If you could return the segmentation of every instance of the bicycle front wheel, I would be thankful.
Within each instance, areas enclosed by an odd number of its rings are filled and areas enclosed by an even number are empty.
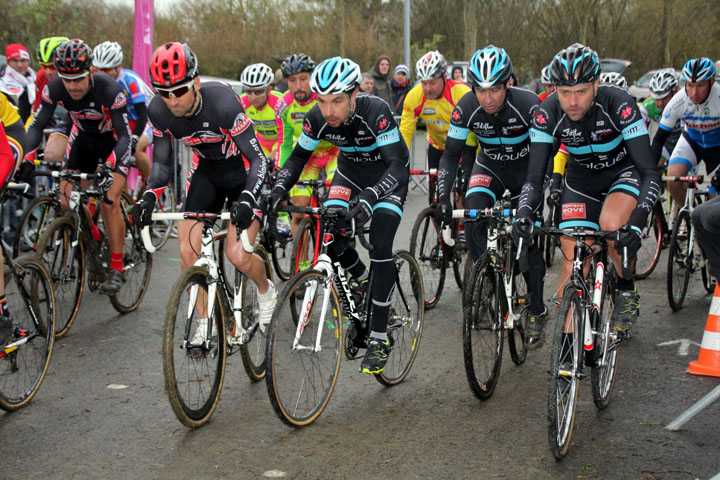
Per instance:
[[[145,248],[140,237],[140,229],[131,221],[128,215],[132,207],[132,201],[128,195],[123,192],[122,197],[122,213],[125,225],[125,238],[123,248],[123,271],[125,278],[125,282],[116,294],[110,296],[111,303],[117,311],[124,314],[136,310],[142,301],[149,284],[152,267],[152,255]]]
[[[582,357],[582,346],[578,329],[581,324],[584,313],[580,305],[580,298],[576,288],[569,286],[565,290],[560,310],[556,319],[556,323],[551,354],[550,375],[548,390],[548,436],[550,448],[556,459],[561,459],[566,455],[569,449],[573,430],[577,404]]]
[[[15,263],[17,276],[11,272],[5,275],[5,294],[14,326],[13,333],[9,342],[3,349],[3,356],[0,360],[0,408],[10,411],[20,408],[29,403],[37,392],[43,380],[49,364],[54,343],[55,320],[53,288],[48,273],[41,263],[31,258],[24,258]]]
[[[263,379],[266,374],[266,345],[267,333],[260,332],[260,328],[256,328],[249,342],[239,346],[242,360],[246,372],[251,381],[255,382]],[[242,278],[242,309],[241,316],[243,329],[247,329],[258,323],[259,315],[259,306],[257,296],[257,285],[247,276],[236,270],[236,280],[241,274]],[[273,280],[272,271],[267,253],[262,246],[258,245],[255,249],[255,253],[264,261],[266,276],[269,280]]]
[[[647,278],[654,270],[658,263],[661,251],[663,239],[663,234],[659,216],[659,206],[656,206],[649,217],[646,225],[643,229],[643,238],[642,245],[637,255],[635,270],[635,279],[641,279]]]
[[[512,299],[514,312],[520,312],[520,318],[514,324],[507,337],[510,354],[512,361],[517,365],[521,365],[527,359],[527,350],[525,347],[525,326],[527,322],[529,299],[528,288],[523,273],[516,273],[513,278],[513,297]],[[552,237],[546,237],[549,242]]]
[[[286,424],[293,427],[305,426],[315,421],[321,414],[327,405],[334,389],[339,373],[343,339],[341,309],[335,290],[325,282],[325,274],[315,270],[307,270],[296,275],[288,283],[276,308],[269,329],[266,356],[267,374],[266,379],[268,392],[272,406],[279,418]],[[299,317],[294,317],[293,310],[301,313]],[[291,304],[296,304],[292,310]]]
[[[45,266],[49,274],[53,287],[55,303],[55,336],[59,338],[67,333],[77,317],[84,288],[85,280],[85,244],[81,238],[77,244],[73,247],[73,235],[77,227],[72,217],[66,216],[57,219],[49,225],[38,241],[38,248],[34,258]]]
[[[283,234],[266,232],[267,239],[274,244],[270,248],[273,265],[278,278],[283,281],[289,280],[294,273],[293,245],[294,245],[292,233]]]
[[[604,288],[602,308],[599,319],[598,332],[595,336],[594,352],[595,356],[595,363],[592,369],[591,376],[593,399],[597,409],[605,409],[609,404],[616,373],[617,358],[618,334],[611,327],[611,319],[614,306],[614,286],[606,279],[607,284]]]
[[[422,275],[415,259],[409,252],[402,250],[395,253],[394,260],[397,273],[395,289],[389,311],[387,333],[391,348],[384,370],[374,377],[383,385],[390,386],[400,383],[408,374],[418,353],[424,322],[424,297]]]
[[[434,218],[434,208],[428,207],[420,212],[413,226],[411,234],[410,253],[415,257],[422,272],[425,296],[425,309],[430,309],[437,305],[443,290],[447,265],[444,254],[440,232]]]
[[[301,221],[296,230],[292,243],[292,251],[290,263],[292,275],[299,272],[308,266],[313,266],[315,262],[316,238],[316,232],[315,225],[318,219],[311,217],[304,217]]]
[[[500,316],[499,300],[495,276],[492,268],[488,261],[483,259],[474,264],[470,274],[463,312],[463,351],[466,376],[471,390],[475,396],[484,401],[491,397],[497,384],[502,360],[503,340],[503,327]]]
[[[162,248],[167,242],[176,226],[176,221],[166,220],[160,220],[152,222],[151,226],[151,241],[156,250]],[[172,179],[156,202],[154,208],[153,213],[171,213],[177,211],[177,202],[175,186]]]
[[[674,223],[669,252],[668,251],[667,284],[667,292],[669,304],[673,311],[677,311],[681,309],[686,296],[690,277],[692,270],[692,259],[690,251],[691,239],[691,224],[689,212],[683,209],[678,215]]]
[[[167,307],[163,336],[163,369],[165,380],[165,387],[172,409],[181,423],[191,428],[200,427],[209,420],[217,405],[223,384],[226,361],[226,343],[223,306],[220,297],[221,291],[217,290],[214,300],[212,317],[208,319],[205,331],[200,327],[201,334],[210,339],[209,343],[198,345],[191,345],[191,341],[198,329],[198,319],[209,317],[208,308],[208,268],[194,266],[183,271],[174,286]]]

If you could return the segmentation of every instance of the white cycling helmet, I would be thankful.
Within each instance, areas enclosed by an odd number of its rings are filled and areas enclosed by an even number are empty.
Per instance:
[[[329,95],[345,93],[350,93],[356,89],[361,84],[361,71],[359,66],[352,60],[337,56],[325,60],[315,67],[311,75],[310,82],[311,91],[321,95]]]
[[[620,87],[626,90],[628,89],[628,85],[625,77],[620,74],[616,72],[606,72],[600,74],[600,84],[613,85]]]
[[[666,97],[667,95],[672,94],[679,84],[677,74],[673,68],[665,68],[655,73],[652,78],[649,84],[651,95],[654,99],[661,99]]]
[[[548,85],[552,84],[550,77],[549,69],[550,67],[551,66],[547,65],[542,69],[541,74],[541,83],[544,85]]]
[[[114,68],[120,65],[123,59],[122,47],[116,42],[105,41],[96,46],[93,52],[93,66],[96,68],[103,69]]]
[[[443,55],[436,51],[430,51],[421,57],[416,63],[416,76],[419,81],[426,81],[441,77],[446,74],[447,63]]]
[[[251,64],[243,70],[240,77],[240,81],[244,88],[264,88],[268,87],[274,83],[274,73],[271,67],[263,63]]]

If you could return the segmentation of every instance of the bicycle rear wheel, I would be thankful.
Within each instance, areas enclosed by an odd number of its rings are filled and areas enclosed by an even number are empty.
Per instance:
[[[434,218],[434,208],[428,207],[420,212],[413,226],[411,234],[410,253],[415,257],[423,275],[423,279],[426,311],[438,304],[443,288],[447,266],[444,255],[441,236]]]
[[[261,332],[258,326],[254,332],[249,343],[238,346],[246,373],[251,381],[255,382],[263,379],[266,374],[266,347],[267,333]],[[259,306],[257,298],[257,285],[247,276],[235,270],[237,282],[238,276],[242,276],[242,309],[241,316],[243,329],[247,329],[258,322],[259,314]],[[273,280],[272,271],[267,253],[262,246],[257,245],[254,252],[263,260],[267,279]],[[234,322],[234,318],[230,317],[228,321]]]
[[[580,305],[580,298],[576,288],[569,286],[565,289],[563,298],[556,322],[551,355],[550,374],[548,389],[548,436],[550,448],[556,459],[561,459],[566,455],[569,449],[574,425],[579,389],[579,377],[582,366],[582,348],[578,327],[582,321],[583,311]],[[568,334],[565,330],[572,330]]]
[[[387,333],[391,348],[385,367],[381,373],[374,376],[380,383],[386,386],[392,386],[402,382],[409,372],[417,355],[419,349],[424,322],[424,296],[421,271],[413,256],[405,250],[400,250],[394,254],[394,261],[397,272],[397,279],[388,316],[388,326]]]
[[[152,255],[145,248],[140,237],[140,230],[129,218],[129,213],[132,206],[132,199],[124,192],[121,198],[123,219],[125,224],[125,238],[123,248],[123,271],[125,278],[125,282],[121,287],[118,292],[110,297],[111,304],[119,312],[124,314],[136,310],[142,301],[149,284],[152,267]]]
[[[489,399],[493,393],[498,381],[502,359],[503,341],[503,328],[500,316],[499,300],[495,276],[492,268],[486,259],[482,259],[473,265],[469,278],[463,317],[463,351],[466,376],[471,390],[475,396],[482,400]]]
[[[16,262],[17,277],[9,271],[5,276],[5,295],[14,325],[14,331],[9,343],[1,351],[3,355],[0,359],[0,408],[10,411],[23,407],[30,402],[37,392],[43,380],[49,364],[54,343],[55,320],[53,288],[47,272],[43,265],[35,259],[24,258]]]
[[[648,219],[646,226],[642,229],[644,238],[640,249],[637,254],[635,270],[635,279],[641,279],[647,278],[654,270],[658,263],[662,247],[663,238],[663,233],[659,216],[659,205],[656,205]]]
[[[209,345],[191,346],[190,342],[197,329],[199,316],[198,307],[206,310],[208,303],[208,268],[194,266],[183,271],[174,286],[168,302],[163,334],[163,369],[165,380],[165,388],[171,406],[179,421],[186,426],[192,428],[200,427],[208,421],[216,408],[223,384],[226,361],[226,343],[223,304],[220,298],[220,289],[216,290],[212,318],[207,321],[210,338]]]
[[[53,286],[55,305],[55,335],[57,339],[66,334],[76,319],[84,289],[85,281],[85,250],[86,246],[82,239],[73,247],[73,235],[77,227],[72,217],[66,216],[57,219],[48,226],[38,241],[38,246],[35,258],[45,266],[48,272]]]
[[[521,365],[527,359],[527,351],[525,347],[525,327],[527,320],[529,297],[528,288],[523,274],[518,272],[513,276],[513,290],[514,294],[512,299],[514,312],[521,312],[519,320],[515,322],[507,337],[510,354],[512,361],[517,365]]]
[[[51,196],[42,196],[34,199],[27,208],[17,228],[15,239],[13,243],[13,258],[17,257],[21,254],[37,250],[37,244],[40,237],[44,231],[54,220],[60,216],[59,211],[55,202]]]
[[[603,306],[600,314],[598,332],[595,336],[594,352],[595,358],[595,364],[592,369],[591,376],[593,399],[597,409],[605,409],[609,404],[616,374],[617,358],[618,334],[611,327],[612,312],[614,308],[614,285],[607,274],[603,295]]]
[[[669,252],[668,251],[667,284],[667,292],[669,304],[673,311],[677,311],[681,309],[686,296],[690,277],[692,270],[692,260],[690,252],[691,238],[691,225],[689,211],[683,210],[678,215],[674,223]]]
[[[337,296],[333,288],[325,288],[325,274],[315,270],[308,270],[295,275],[287,285],[275,310],[269,329],[266,356],[267,374],[266,379],[268,392],[274,411],[285,424],[294,427],[305,426],[315,421],[326,407],[334,389],[339,373],[343,339],[341,309]],[[296,303],[295,311],[302,312],[301,318],[294,318],[290,303]]]

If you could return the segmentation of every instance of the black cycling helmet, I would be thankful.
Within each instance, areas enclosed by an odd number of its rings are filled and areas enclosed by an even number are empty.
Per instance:
[[[314,61],[306,54],[301,53],[292,55],[282,62],[281,67],[282,75],[286,78],[292,75],[304,72],[311,73],[315,66]]]
[[[550,65],[550,75],[551,83],[560,86],[572,86],[592,82],[598,79],[600,75],[600,67],[597,54],[594,50],[579,43],[576,43],[557,53]]]
[[[83,40],[75,38],[61,43],[55,50],[53,62],[60,75],[71,75],[83,73],[89,70],[92,65],[92,50]]]

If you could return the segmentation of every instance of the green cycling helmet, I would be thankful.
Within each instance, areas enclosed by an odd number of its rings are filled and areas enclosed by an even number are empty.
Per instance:
[[[37,59],[39,63],[53,64],[53,53],[58,46],[65,41],[70,39],[67,37],[49,37],[41,40],[38,45],[37,52]]]

